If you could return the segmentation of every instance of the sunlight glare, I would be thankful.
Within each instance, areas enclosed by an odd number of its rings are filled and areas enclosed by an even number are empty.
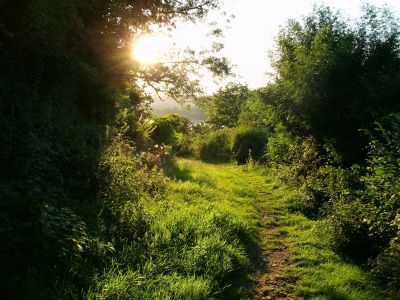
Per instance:
[[[133,43],[132,51],[132,55],[134,59],[143,64],[150,64],[158,62],[162,59],[163,55],[165,55],[167,51],[166,39],[161,36],[150,35],[146,35],[141,37]]]

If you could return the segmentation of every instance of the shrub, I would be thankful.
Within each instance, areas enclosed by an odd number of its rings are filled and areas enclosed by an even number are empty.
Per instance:
[[[304,179],[300,188],[300,194],[304,195],[297,200],[297,202],[292,204],[292,208],[303,213],[303,214],[312,219],[324,218],[330,214],[332,209],[333,204],[342,200],[345,198],[351,189],[353,189],[357,186],[359,173],[357,169],[351,169],[337,168],[327,165],[318,168]]]
[[[340,165],[340,158],[328,142],[322,147],[315,137],[311,136],[298,137],[291,135],[283,125],[279,124],[275,128],[273,135],[269,136],[265,155],[268,165],[279,165],[280,177],[286,181],[298,187],[302,196],[294,202],[290,203],[290,209],[301,212],[311,219],[315,219],[325,217],[329,214],[333,203],[342,199],[349,190],[358,188],[359,183],[358,181],[359,173],[357,168],[348,169],[334,166]]]
[[[154,129],[151,135],[152,138],[156,143],[161,144],[175,145],[179,142],[179,138],[178,133],[186,133],[188,129],[189,121],[187,118],[180,116],[176,114],[171,114],[164,116],[155,116],[153,120],[154,121],[153,126]]]
[[[200,142],[198,149],[198,156],[201,160],[205,161],[214,162],[226,162],[230,161],[231,157],[231,138],[230,133],[228,129],[221,129],[210,133],[206,137],[204,141]]]
[[[399,234],[400,224],[400,132],[400,114],[395,115],[391,115],[383,119],[381,123],[376,123],[377,126],[374,132],[369,134],[371,138],[367,170],[368,172],[362,179],[366,187],[363,197],[369,206],[368,214],[363,221],[369,225],[369,235],[375,237],[379,243],[375,245],[381,249],[381,251],[377,258],[372,262],[373,269],[376,274],[398,286],[400,282],[400,238]]]
[[[233,141],[232,148],[233,158],[240,164],[244,164],[251,158],[252,160],[259,161],[262,159],[265,149],[267,142],[267,138],[266,133],[262,130],[258,129],[246,128],[242,128],[237,131],[233,137]]]
[[[399,260],[398,241],[398,219],[400,208],[399,194],[400,186],[400,133],[399,129],[400,116],[391,116],[386,118],[379,124],[374,133],[370,133],[371,141],[369,147],[366,172],[360,179],[362,186],[357,189],[351,189],[344,199],[334,204],[334,209],[330,221],[332,232],[332,239],[334,247],[338,252],[355,260],[364,261],[377,255],[377,259],[372,262],[373,267],[380,276],[393,280],[399,280],[391,272],[399,272],[390,266],[391,262]]]
[[[293,138],[289,135],[288,131],[281,125],[275,126],[274,135],[269,136],[267,145],[265,153],[265,157],[268,163],[271,164],[289,163],[292,159],[291,154],[291,150],[293,142]]]
[[[365,220],[364,222],[367,208],[359,199],[350,200],[349,198],[344,201],[340,201],[334,205],[333,211],[328,220],[328,229],[331,247],[339,254],[352,260],[359,263],[364,263],[372,256],[377,254],[376,241],[374,238],[369,235],[369,227]]]
[[[109,223],[107,227],[110,234],[115,239],[120,239],[122,243],[140,238],[146,231],[146,222],[143,216],[143,208],[140,200],[148,196],[152,198],[157,198],[163,195],[166,185],[166,179],[158,169],[150,165],[151,168],[142,163],[154,163],[147,158],[149,154],[141,159],[135,152],[134,146],[120,138],[116,138],[115,140],[102,155],[99,165],[98,178],[101,188],[99,192],[98,199],[99,203],[104,211],[105,219],[104,221]]]
[[[400,284],[400,237],[398,236],[391,240],[389,247],[388,247],[378,255],[376,259],[372,263],[372,269],[374,273],[380,277],[385,279],[398,288]],[[398,218],[400,222],[400,217],[398,217]],[[400,231],[400,225],[398,229]]]

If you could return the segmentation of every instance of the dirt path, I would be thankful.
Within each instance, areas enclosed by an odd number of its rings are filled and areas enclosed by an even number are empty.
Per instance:
[[[291,254],[285,242],[285,233],[280,231],[277,220],[278,216],[274,216],[274,212],[269,209],[268,201],[275,201],[271,198],[271,194],[263,190],[257,192],[257,200],[259,205],[258,209],[260,213],[262,231],[261,233],[262,266],[262,271],[258,278],[258,287],[252,299],[259,300],[274,299],[284,299],[293,300],[298,299],[289,291],[288,284],[294,283],[294,279],[287,275],[286,271],[287,267],[291,265]]]

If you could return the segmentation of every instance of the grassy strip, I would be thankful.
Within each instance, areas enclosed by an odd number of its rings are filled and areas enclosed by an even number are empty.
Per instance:
[[[306,299],[396,299],[396,295],[391,295],[384,292],[384,287],[366,270],[357,265],[345,261],[329,249],[326,233],[323,229],[325,224],[321,221],[310,220],[298,213],[290,211],[290,204],[297,199],[296,192],[290,189],[279,181],[273,170],[260,170],[259,173],[264,173],[266,182],[266,189],[263,193],[265,197],[259,197],[259,205],[261,210],[271,212],[274,218],[270,221],[272,225],[277,227],[278,235],[271,235],[262,237],[262,246],[268,250],[278,249],[285,245],[289,248],[292,255],[292,263],[288,268],[287,277],[294,279],[294,284],[289,284],[289,288],[299,297]]]

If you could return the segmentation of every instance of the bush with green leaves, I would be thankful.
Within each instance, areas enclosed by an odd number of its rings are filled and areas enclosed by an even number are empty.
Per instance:
[[[400,227],[400,114],[388,116],[378,123],[374,133],[370,134],[371,138],[369,155],[367,173],[362,180],[366,187],[365,194],[363,194],[364,201],[368,201],[367,214],[363,220],[369,227],[369,235],[379,240],[378,245],[380,252],[376,260],[372,263],[373,269],[379,275],[397,285],[400,283],[400,270],[397,265],[400,260],[400,235],[399,231]]]
[[[276,37],[277,45],[273,58],[273,65],[277,78],[263,98],[272,105],[281,122],[295,135],[314,135],[321,145],[327,140],[332,140],[335,151],[341,155],[346,166],[356,163],[362,163],[366,156],[364,149],[368,142],[367,138],[359,133],[359,129],[364,128],[372,129],[375,121],[384,116],[399,111],[400,105],[398,99],[400,95],[400,79],[399,75],[400,63],[398,56],[400,48],[400,34],[398,18],[395,13],[386,7],[380,8],[369,5],[362,6],[362,14],[356,22],[352,23],[338,11],[323,5],[316,5],[311,13],[300,20],[289,20]]]
[[[286,128],[281,124],[277,124],[274,129],[273,133],[268,137],[268,143],[265,150],[265,157],[266,161],[269,165],[284,164],[288,164],[293,161],[293,149],[296,141],[290,134]]]
[[[182,157],[188,157],[199,158],[199,150],[200,144],[204,142],[205,137],[209,135],[212,131],[212,126],[207,123],[202,122],[198,123],[191,123],[187,132],[187,133],[183,134],[179,144],[176,148],[177,149],[176,154]]]
[[[216,129],[225,127],[232,128],[237,126],[241,112],[245,104],[249,97],[249,90],[246,84],[232,83],[232,82],[221,88],[211,96],[198,99],[196,104],[206,112],[207,118],[207,123],[212,125]]]
[[[399,235],[392,239],[391,240],[389,246],[382,251],[371,263],[372,271],[378,276],[388,282],[394,289],[398,289],[400,282],[400,237]],[[396,223],[398,224],[400,223],[397,219]],[[400,231],[400,226],[398,226],[398,230]]]
[[[255,161],[259,161],[263,158],[265,150],[267,143],[267,135],[265,130],[250,128],[238,128],[233,135],[232,143],[232,147],[233,159],[240,164],[245,164],[249,159]]]
[[[295,202],[291,203],[291,208],[302,213],[309,218],[314,219],[323,219],[329,216],[332,212],[332,206],[336,203],[341,201],[349,194],[351,190],[359,187],[360,185],[358,181],[359,173],[357,169],[348,169],[337,167],[333,167],[329,165],[324,165],[318,167],[314,170],[305,178],[299,182],[299,191],[301,196]]]
[[[211,162],[229,162],[232,156],[231,147],[231,134],[230,130],[225,128],[214,131],[203,137],[203,140],[198,141],[197,150],[197,155],[201,160]]]
[[[155,143],[159,144],[163,144],[170,145],[174,147],[178,147],[182,139],[182,135],[188,133],[190,121],[185,117],[180,116],[176,114],[169,114],[164,116],[153,116],[152,130],[151,137]]]
[[[351,197],[354,195],[348,195],[346,198],[334,203],[331,214],[327,219],[327,221],[330,244],[333,250],[340,255],[357,263],[364,263],[370,258],[378,254],[380,249],[377,246],[378,240],[369,235],[369,227],[365,220],[367,206],[359,199]]]
[[[398,259],[398,224],[400,209],[399,193],[400,189],[400,119],[399,115],[392,115],[379,122],[374,132],[369,134],[371,139],[365,174],[360,177],[360,186],[363,188],[350,190],[347,195],[335,204],[330,219],[333,245],[339,252],[356,260],[364,260],[378,256],[376,260],[372,262],[375,270],[382,276],[398,282],[399,276],[398,270],[392,267],[389,262]],[[357,251],[359,245],[365,245]]]

